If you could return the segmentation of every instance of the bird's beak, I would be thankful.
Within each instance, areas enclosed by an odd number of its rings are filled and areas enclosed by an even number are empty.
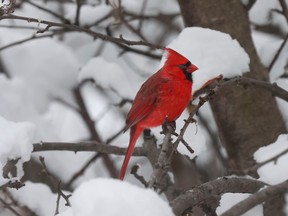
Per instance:
[[[198,71],[198,67],[196,65],[192,64],[187,68],[187,72],[192,73],[196,71],[197,69]]]

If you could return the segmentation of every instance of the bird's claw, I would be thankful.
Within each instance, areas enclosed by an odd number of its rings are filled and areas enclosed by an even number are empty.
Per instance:
[[[175,132],[176,128],[176,122],[174,121],[170,121],[170,123],[167,119],[167,117],[166,117],[162,125],[162,132],[160,133],[165,134],[166,132],[170,132],[173,135],[177,136],[179,135]]]

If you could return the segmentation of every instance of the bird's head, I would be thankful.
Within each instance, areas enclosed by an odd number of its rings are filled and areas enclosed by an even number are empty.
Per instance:
[[[192,73],[197,70],[198,70],[198,67],[193,64],[186,58],[174,50],[170,48],[165,48],[165,50],[167,53],[167,59],[165,63],[171,66],[176,66],[182,70],[188,73]]]

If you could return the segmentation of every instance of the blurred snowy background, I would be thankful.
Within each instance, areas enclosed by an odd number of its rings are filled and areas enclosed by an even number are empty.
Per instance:
[[[140,86],[148,77],[159,69],[165,60],[162,56],[163,50],[155,48],[154,44],[175,49],[200,68],[194,75],[193,93],[210,79],[222,74],[224,78],[233,78],[248,72],[251,59],[239,42],[228,34],[208,28],[196,27],[185,28],[178,2],[174,0],[143,0],[139,1],[129,0],[110,1],[92,0],[25,0],[13,1],[5,0],[0,3],[0,165],[1,173],[0,179],[0,216],[29,215],[51,216],[57,213],[62,216],[117,215],[174,215],[168,204],[173,200],[146,189],[132,174],[128,173],[123,183],[109,178],[116,178],[124,156],[86,150],[75,150],[72,146],[86,145],[88,141],[120,147],[128,147],[129,133],[122,133],[126,116],[132,101]],[[288,49],[288,9],[284,10],[287,1],[269,0],[246,1],[242,0],[243,7],[253,4],[251,8],[247,8],[253,41],[262,64],[269,69],[269,79],[288,91],[288,75],[287,71]],[[183,157],[176,168],[180,173],[191,172],[194,180],[188,183],[184,181],[176,182],[178,189],[184,191],[192,187],[228,174],[225,164],[229,157],[221,140],[209,103],[200,108],[197,124],[190,124],[184,137],[195,153],[189,152],[185,146],[180,143],[178,151]],[[262,164],[257,171],[261,181],[270,185],[274,185],[288,180],[287,166],[288,162],[288,134],[279,134],[279,138],[267,146],[259,149],[254,155],[256,162]],[[214,206],[215,214],[221,214],[235,204],[250,196],[246,193],[226,193],[216,199]],[[141,166],[138,173],[148,181],[153,170],[146,157],[131,157],[130,168],[137,163]],[[278,106],[287,128],[288,124],[288,108],[287,101],[276,98]],[[259,204],[244,215],[263,215],[263,206]],[[187,109],[177,121],[178,134],[189,114]],[[161,145],[164,135],[160,134],[161,128],[154,128],[151,133],[157,138],[157,143]],[[54,149],[41,149],[41,144],[63,145]],[[190,211],[192,215],[205,215],[198,209]],[[288,214],[288,205],[283,204],[283,215]],[[131,41],[139,42],[140,45],[126,46]],[[142,137],[136,144],[141,147],[143,142]],[[21,189],[15,190],[15,184],[20,184]],[[10,7],[14,7],[14,12],[6,11]],[[72,207],[64,206],[70,200]],[[65,148],[65,144],[70,145],[70,150]],[[241,176],[251,177],[242,172]]]

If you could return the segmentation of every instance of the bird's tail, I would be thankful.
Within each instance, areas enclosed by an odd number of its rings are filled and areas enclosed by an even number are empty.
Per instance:
[[[123,162],[119,177],[120,180],[122,180],[124,179],[128,164],[132,154],[137,140],[143,131],[143,128],[140,128],[136,126],[132,126],[130,129],[130,140],[128,148]]]

